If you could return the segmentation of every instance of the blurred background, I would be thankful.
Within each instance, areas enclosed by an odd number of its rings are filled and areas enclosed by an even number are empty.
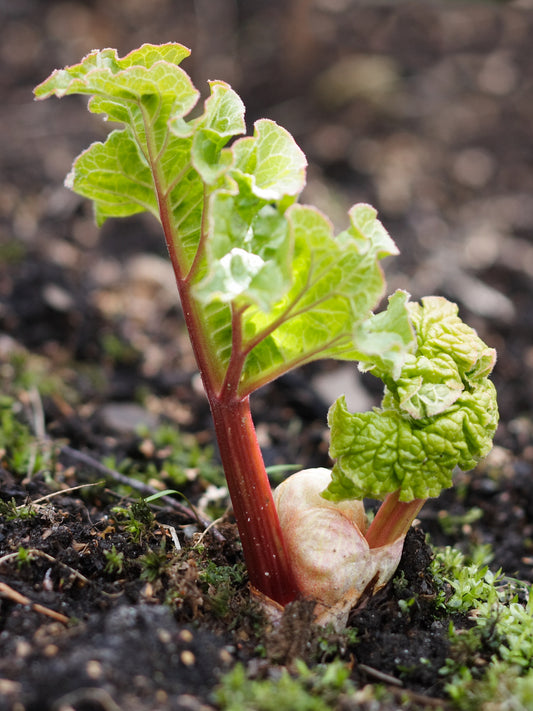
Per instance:
[[[66,381],[74,368],[81,415],[95,411],[88,401],[139,399],[139,388],[159,389],[184,403],[194,370],[158,225],[146,216],[107,223],[100,232],[94,227],[90,206],[62,186],[73,158],[91,142],[107,135],[100,118],[88,114],[80,97],[34,103],[31,90],[55,68],[77,62],[93,48],[116,47],[121,55],[145,42],[180,42],[193,50],[183,66],[204,93],[207,79],[225,79],[240,93],[246,105],[248,125],[261,116],[274,119],[291,131],[309,158],[308,184],[303,199],[325,209],[340,230],[347,224],[346,211],[354,202],[371,202],[401,250],[401,256],[387,262],[388,292],[404,287],[416,297],[439,293],[459,303],[462,315],[500,355],[495,375],[503,421],[498,437],[502,445],[523,448],[532,459],[533,439],[530,416],[533,393],[533,43],[533,2],[366,2],[357,0],[93,0],[0,0],[0,355],[4,378],[13,377],[13,353],[22,348],[34,368],[50,367]],[[346,390],[354,408],[366,408],[380,398],[373,382],[359,379],[352,366],[326,364],[311,368],[285,384],[282,406],[290,413],[311,412],[310,423],[332,396]],[[171,415],[186,424],[191,416],[174,405]],[[104,364],[105,378],[91,370],[96,362]],[[258,420],[269,409],[258,401]]]

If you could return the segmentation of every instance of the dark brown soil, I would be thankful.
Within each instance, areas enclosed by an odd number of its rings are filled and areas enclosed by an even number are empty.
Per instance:
[[[212,692],[219,677],[240,659],[257,678],[268,677],[273,664],[291,666],[297,657],[312,665],[339,655],[350,663],[356,684],[380,682],[406,693],[404,709],[447,704],[439,671],[448,654],[448,620],[436,610],[425,535],[436,545],[492,545],[494,569],[533,583],[533,426],[530,409],[533,398],[533,210],[531,205],[533,146],[533,6],[526,0],[510,3],[367,3],[319,0],[259,2],[161,0],[0,2],[0,353],[0,382],[51,456],[39,467],[18,471],[8,453],[0,453],[0,498],[6,503],[0,533],[0,711],[77,711],[215,708]],[[31,517],[10,517],[9,507],[103,478],[102,463],[119,470],[124,460],[141,470],[160,469],[165,457],[134,431],[143,422],[152,430],[164,422],[214,447],[208,404],[201,393],[158,227],[146,217],[110,222],[98,233],[88,205],[61,186],[73,157],[105,131],[77,99],[33,104],[31,89],[54,68],[77,61],[93,47],[114,46],[122,54],[142,43],[173,41],[189,45],[194,52],[186,67],[199,86],[209,77],[230,80],[248,106],[248,122],[264,115],[279,121],[293,133],[311,160],[306,200],[319,204],[343,227],[345,210],[354,202],[371,201],[400,247],[401,256],[387,265],[389,289],[406,288],[416,297],[435,292],[459,302],[462,315],[499,354],[495,374],[502,418],[493,454],[473,472],[458,476],[457,486],[423,508],[394,582],[349,617],[356,641],[314,630],[306,603],[292,605],[279,628],[272,629],[250,596],[231,514],[196,545],[203,529],[180,498],[156,501],[154,515],[137,538],[114,508],[132,501],[132,492],[110,476],[103,485],[62,493],[33,506]],[[252,405],[266,464],[328,465],[325,418],[330,398],[344,390],[363,408],[380,400],[375,382],[329,363],[306,367],[257,393]],[[191,474],[185,492],[197,505],[218,476]],[[226,567],[232,583],[210,579],[209,560]],[[108,562],[113,551],[123,554],[123,569],[111,569]],[[179,553],[166,526],[174,526],[184,547]],[[417,601],[406,614],[401,599]],[[17,555],[20,547],[30,551],[28,561]],[[162,474],[164,487],[176,486]]]

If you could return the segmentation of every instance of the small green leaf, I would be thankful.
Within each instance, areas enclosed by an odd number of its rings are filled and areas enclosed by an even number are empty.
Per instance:
[[[159,152],[164,144],[168,133],[168,120],[184,117],[195,105],[199,96],[189,77],[178,65],[184,57],[188,56],[190,51],[180,45],[144,45],[120,60],[115,50],[109,49],[93,52],[83,59],[81,63],[53,73],[49,78],[35,89],[36,98],[46,98],[53,94],[60,97],[70,94],[92,94],[88,108],[94,113],[105,114],[110,120],[124,123],[144,152],[148,151],[150,142],[153,150]]]
[[[226,254],[217,264],[218,268],[211,282],[210,294],[216,294],[223,301],[232,302],[239,296],[247,291],[256,276],[265,266],[264,260],[258,255],[236,247]],[[197,295],[201,295],[201,291],[197,290]]]
[[[417,336],[417,353],[408,357],[400,374],[393,379],[384,377],[387,386],[394,395],[399,408],[415,418],[419,418],[436,415],[450,407],[460,396],[464,389],[482,381],[491,372],[495,359],[495,351],[484,344],[475,331],[459,318],[457,305],[441,297],[425,297],[420,304],[414,303],[409,304],[409,311]]]
[[[207,245],[209,270],[206,276],[195,288],[195,296],[206,304],[218,299],[227,303],[235,302],[243,306],[257,305],[259,309],[266,312],[284,295],[290,284],[290,260],[291,242],[287,220],[273,207],[254,200],[250,201],[222,191],[213,196],[210,213],[210,230]]]
[[[214,184],[219,177],[229,169],[233,162],[233,153],[230,149],[222,150],[225,145],[231,137],[245,132],[245,124],[244,119],[245,107],[239,96],[224,82],[210,81],[211,95],[206,101],[204,114],[195,125],[192,149],[192,163],[204,181],[210,185]],[[177,121],[172,119],[169,125],[171,130],[175,129]]]
[[[254,124],[254,136],[241,139],[236,142],[233,149],[235,157],[235,168],[247,178],[252,192],[256,197],[269,201],[275,201],[280,200],[287,195],[294,196],[301,192],[305,184],[305,174],[307,163],[305,156],[290,134],[271,120],[261,119]]]
[[[417,332],[419,344],[418,350],[421,354],[432,358],[440,352],[446,352],[452,357],[456,365],[459,376],[467,382],[474,382],[488,376],[492,370],[496,360],[496,351],[485,344],[475,331],[459,318],[457,305],[441,297],[424,297],[420,304],[414,303],[410,304],[410,314],[414,327]]]
[[[67,183],[77,192],[95,201],[96,220],[100,226],[108,217],[121,217],[145,210],[152,212],[171,230],[175,248],[184,274],[188,271],[195,258],[201,240],[207,187],[220,179],[233,163],[233,153],[224,147],[231,137],[244,131],[244,107],[239,97],[224,82],[210,82],[211,94],[206,101],[203,115],[189,122],[185,119],[198,100],[199,93],[179,64],[190,52],[179,44],[147,45],[120,59],[115,50],[107,49],[90,53],[80,64],[55,72],[34,91],[37,98],[79,93],[91,95],[88,108],[95,113],[105,114],[108,119],[124,124],[124,130],[111,134],[104,144],[95,144],[78,158]]]
[[[159,218],[158,206],[156,200],[151,172],[129,133],[124,130],[114,130],[104,143],[98,142],[93,144],[77,158],[72,170],[66,179],[65,184],[77,193],[94,201],[97,225],[101,225],[110,216],[124,217],[147,210]]]
[[[69,94],[82,93],[95,93],[94,89],[98,84],[91,83],[103,72],[113,75],[132,67],[142,67],[149,69],[158,62],[164,62],[178,67],[182,60],[190,55],[190,50],[176,42],[163,45],[144,44],[124,57],[119,59],[116,49],[109,48],[102,50],[95,50],[88,54],[80,63],[61,70],[56,70],[33,91],[37,99],[48,98],[53,94],[59,97]]]
[[[361,253],[365,253],[369,250],[374,255],[380,259],[388,256],[399,254],[399,250],[379,220],[377,220],[377,210],[370,205],[362,203],[353,206],[349,211],[350,223],[347,234],[359,244]],[[338,239],[343,239],[344,234],[340,234]]]
[[[394,392],[399,408],[414,418],[420,418],[436,415],[450,407],[460,396],[464,389],[464,385],[457,371],[454,360],[449,354],[441,353],[432,358],[428,358],[424,355],[411,355],[407,357],[400,375],[395,383],[389,388]]]
[[[186,47],[177,43],[169,43],[157,45],[146,43],[140,47],[132,51],[122,58],[118,60],[118,65],[121,69],[125,69],[131,66],[142,66],[149,68],[158,62],[164,62],[178,66],[184,59],[190,56],[190,50]]]
[[[361,362],[358,368],[363,372],[370,371],[385,378],[390,375],[393,380],[399,378],[403,367],[410,354],[414,353],[416,349],[416,338],[409,316],[408,305],[409,295],[405,292],[399,290],[389,297],[387,309],[370,317],[357,326],[355,340],[361,353]]]

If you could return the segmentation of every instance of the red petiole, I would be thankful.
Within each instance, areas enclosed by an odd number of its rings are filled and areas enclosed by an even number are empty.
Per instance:
[[[392,543],[400,537],[405,535],[425,502],[425,499],[415,499],[409,502],[401,502],[399,499],[399,491],[395,491],[387,496],[379,508],[374,518],[365,535],[370,548],[377,548]]]
[[[163,228],[174,271],[191,343],[198,365],[212,414],[218,445],[251,584],[256,589],[283,606],[298,597],[298,590],[286,551],[270,484],[256,435],[250,409],[249,397],[239,397],[237,393],[244,357],[240,350],[239,312],[235,313],[232,336],[232,354],[225,377],[222,383],[198,309],[197,304],[191,293],[190,280],[182,278],[170,221],[164,219],[166,208],[164,200],[160,200]]]

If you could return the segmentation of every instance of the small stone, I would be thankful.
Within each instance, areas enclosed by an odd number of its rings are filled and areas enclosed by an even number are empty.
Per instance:
[[[57,645],[51,644],[47,644],[49,645],[46,645],[43,651],[44,656],[49,658],[54,656],[58,653],[59,649]]]
[[[86,672],[88,677],[93,680],[97,680],[101,678],[103,674],[103,668],[100,662],[96,660],[89,660],[86,665]]]
[[[74,309],[74,302],[71,295],[64,289],[55,284],[47,284],[43,290],[42,296],[45,303],[50,307],[56,311],[66,313]]]
[[[220,660],[224,665],[228,665],[232,663],[233,659],[232,655],[228,649],[224,648],[220,650],[219,655]]]
[[[31,645],[25,640],[19,640],[16,645],[15,654],[18,658],[25,658],[31,653],[32,649]]]
[[[13,681],[6,679],[0,679],[0,694],[5,696],[12,695],[19,693],[21,686],[18,682]]]
[[[162,705],[166,704],[166,703],[168,699],[168,694],[162,689],[158,689],[155,694],[155,699],[158,704]]]
[[[194,665],[196,661],[195,655],[189,650],[185,650],[181,653],[180,658],[181,661],[185,666],[190,667]]]
[[[160,642],[164,644],[166,644],[170,643],[172,637],[169,631],[165,629],[159,629],[157,632],[157,636]]]
[[[180,641],[187,643],[191,643],[193,640],[193,635],[191,631],[187,629],[184,629],[180,631],[179,636]]]
[[[155,429],[158,423],[157,418],[141,406],[135,403],[127,402],[124,403],[112,402],[102,408],[100,412],[100,417],[104,426],[119,433],[124,434],[135,433],[141,425],[150,429]]]

